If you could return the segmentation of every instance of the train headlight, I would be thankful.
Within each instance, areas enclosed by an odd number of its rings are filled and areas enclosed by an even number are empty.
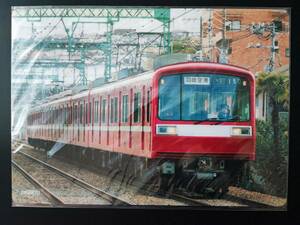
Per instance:
[[[252,127],[233,127],[232,130],[231,134],[233,135],[231,136],[250,136],[252,135],[251,128]]]
[[[165,125],[161,126],[163,125],[158,125],[157,128],[157,134],[166,135],[175,135],[177,134],[176,127],[177,126],[167,126]]]

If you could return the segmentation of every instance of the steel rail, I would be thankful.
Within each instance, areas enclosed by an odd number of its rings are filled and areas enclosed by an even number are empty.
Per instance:
[[[18,164],[14,161],[12,161],[12,164],[24,177],[40,191],[44,194],[53,205],[64,205],[66,204],[53,193],[44,186],[33,177],[27,172]]]
[[[42,161],[26,153],[20,151],[17,153],[19,153],[36,162],[37,162],[45,167],[66,178],[72,182],[83,188],[104,199],[110,202],[114,205],[135,205],[135,204],[126,200],[120,198],[112,194],[108,193],[105,191],[101,190],[94,186],[93,186],[82,180],[57,168],[53,167],[53,166]]]
[[[239,203],[247,205],[248,207],[262,209],[280,210],[280,207],[277,207],[264,203],[252,200],[239,197],[235,196],[231,194],[226,194],[223,199],[230,201]]]

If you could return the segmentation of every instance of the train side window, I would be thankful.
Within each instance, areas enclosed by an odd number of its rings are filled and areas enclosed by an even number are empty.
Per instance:
[[[84,111],[85,115],[85,124],[88,124],[88,103],[86,103],[85,106],[85,113]]]
[[[114,98],[111,98],[110,111],[110,123],[113,123],[114,121]]]
[[[79,112],[79,116],[80,124],[84,123],[83,122],[83,106],[84,105],[80,104]]]
[[[98,103],[100,102],[96,101],[94,103],[94,123],[98,123]]]
[[[122,101],[122,122],[128,122],[128,95],[125,95],[121,98],[123,98]]]
[[[62,107],[60,112],[61,112],[60,118],[62,119],[60,120],[63,125],[65,121],[65,106]]]
[[[105,123],[106,119],[106,99],[103,99],[102,102],[102,114],[101,112],[102,116],[101,114],[102,119],[102,123]]]
[[[140,122],[141,114],[141,94],[142,93],[138,92],[134,94],[134,107],[133,105],[134,111],[134,123],[136,123]]]
[[[89,123],[92,123],[92,111],[91,102],[89,102]]]
[[[67,124],[68,118],[68,105],[66,105],[64,109],[64,124]]]
[[[70,118],[69,123],[72,124],[73,122],[73,118],[72,114],[73,110],[73,106],[71,106],[70,109],[69,115],[70,113],[69,118]]]
[[[147,99],[146,114],[146,121],[149,122],[150,122],[150,109],[151,111],[150,107],[151,97],[150,90],[148,90],[147,93]]]
[[[78,108],[76,104],[74,107],[73,117],[74,119],[74,123],[75,125],[78,121],[78,119],[77,112],[78,112],[77,109]]]
[[[114,121],[115,123],[118,122],[118,97],[115,97],[114,100]]]

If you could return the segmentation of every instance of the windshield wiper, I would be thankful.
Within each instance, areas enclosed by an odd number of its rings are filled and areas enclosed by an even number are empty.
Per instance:
[[[212,121],[216,121],[216,123],[212,125],[216,125],[220,123],[225,122],[223,121],[216,120],[219,118],[209,118],[207,119],[194,122],[194,124],[199,124],[203,122]]]
[[[240,121],[240,116],[238,115],[234,115],[236,116],[231,116],[233,117],[227,120],[230,121],[236,120],[237,122]]]

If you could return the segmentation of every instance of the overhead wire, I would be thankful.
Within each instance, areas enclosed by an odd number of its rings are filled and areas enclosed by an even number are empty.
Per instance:
[[[170,20],[170,23],[181,17],[194,10],[195,9],[190,9],[192,10],[189,10]],[[131,51],[126,55],[119,60],[120,63],[122,60],[123,60],[134,51],[135,51],[135,49]],[[147,32],[149,32],[149,33],[163,26],[165,24],[162,24],[154,28]],[[138,38],[134,40],[133,39],[132,43],[136,43],[134,42],[138,40]]]

